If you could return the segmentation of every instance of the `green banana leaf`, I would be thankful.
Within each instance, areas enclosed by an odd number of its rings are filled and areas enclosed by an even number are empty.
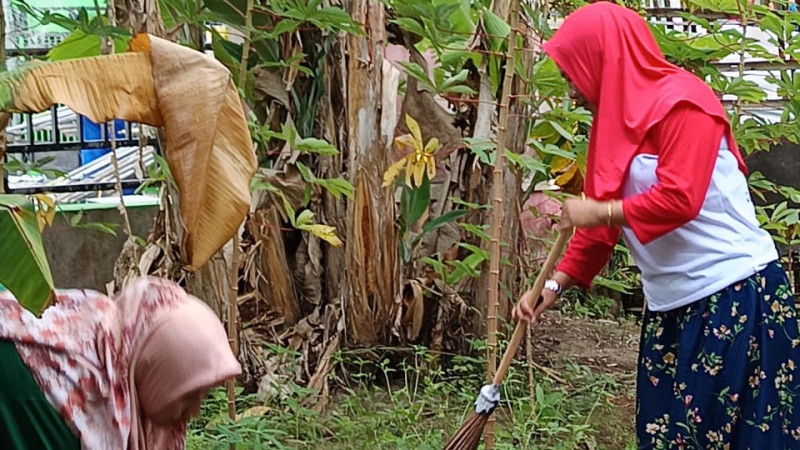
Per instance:
[[[38,315],[48,306],[55,297],[54,284],[44,249],[33,206],[23,195],[0,195],[0,284],[4,285],[17,299],[23,307]]]

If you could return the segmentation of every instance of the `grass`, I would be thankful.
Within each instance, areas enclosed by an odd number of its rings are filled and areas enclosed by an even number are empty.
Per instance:
[[[235,443],[239,449],[393,449],[440,449],[470,411],[478,390],[483,383],[483,359],[457,356],[443,370],[424,349],[417,349],[414,355],[399,363],[390,364],[388,359],[365,361],[355,354],[339,354],[336,391],[326,411],[320,415],[301,401],[309,392],[297,386],[281,386],[285,395],[258,406],[254,396],[240,396],[238,406],[242,417],[234,423],[227,419],[227,404],[224,390],[215,390],[205,404],[200,417],[190,424],[187,445],[189,450],[224,449]],[[630,433],[630,418],[614,401],[632,397],[628,383],[620,383],[613,375],[601,373],[588,366],[564,360],[563,367],[553,367],[552,378],[541,372],[536,373],[534,410],[531,405],[527,368],[519,364],[511,370],[503,386],[501,407],[496,412],[496,449],[516,449],[635,448]]]

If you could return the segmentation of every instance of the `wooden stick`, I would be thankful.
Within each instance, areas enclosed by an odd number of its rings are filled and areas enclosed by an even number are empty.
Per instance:
[[[545,282],[554,268],[557,260],[563,252],[572,233],[569,231],[561,231],[554,245],[551,249],[543,266],[535,281],[529,301],[533,302],[537,302],[541,294]],[[494,377],[492,381],[495,385],[500,385],[505,377],[516,352],[519,346],[529,322],[520,319],[516,324],[514,332]]]
[[[118,209],[123,219],[124,228],[128,241],[134,242],[133,234],[128,211],[125,205],[118,160],[116,152],[117,151],[116,136],[116,119],[112,119],[110,123],[110,131],[108,131],[108,122],[102,125],[110,135],[111,151],[111,159],[115,181],[115,190],[119,197],[119,204]],[[106,7],[106,13],[110,27],[116,26],[116,13],[115,6],[113,1],[108,1]],[[101,54],[113,54],[115,50],[113,38],[108,38],[101,40]],[[96,5],[98,17],[100,15],[99,6]],[[134,265],[135,270],[138,274],[138,265]],[[58,120],[57,113],[56,114],[56,120]]]
[[[6,178],[4,165],[7,146],[7,135],[6,130],[11,116],[7,113],[0,113],[0,194],[4,194],[5,190]],[[3,2],[0,1],[0,67],[4,72],[6,69],[6,29],[5,12]]]
[[[571,384],[560,376],[551,368],[546,367],[539,364],[534,361],[531,361],[531,365],[536,369],[540,371],[545,373],[547,376],[555,381],[564,385],[571,386]]]
[[[112,118],[110,135],[111,150],[111,160],[115,178],[115,189],[119,197],[119,211],[123,218],[123,223],[126,235],[129,241],[133,241],[133,234],[129,216],[124,200],[124,192],[122,187],[118,159],[116,154],[117,148],[115,133],[116,135],[116,120]],[[109,123],[106,123],[102,126],[107,127]],[[137,272],[138,274],[138,266],[135,266]]]
[[[246,8],[245,23],[244,38],[242,50],[243,50],[241,62],[239,70],[239,89],[244,89],[245,85],[247,69],[251,44],[252,17],[254,5],[254,0],[247,0]]]
[[[531,327],[526,327],[526,359],[528,366],[529,399],[531,411],[530,419],[535,419],[535,407],[536,397],[534,371],[532,338]]]
[[[229,342],[234,355],[238,358],[239,354],[238,335],[238,285],[239,235],[240,231],[238,226],[232,240],[233,245],[230,272],[231,270],[230,293],[228,307],[228,328]],[[243,52],[239,71],[238,88],[245,89],[247,68],[251,43],[251,35],[254,0],[247,0],[245,19],[245,33],[243,45]],[[229,416],[232,421],[236,421],[236,410],[235,379],[231,378],[227,383],[228,407]],[[236,444],[231,444],[230,449],[235,450]]]
[[[509,0],[511,4],[509,21],[511,27],[508,44],[508,50],[501,97],[495,160],[492,182],[492,194],[493,200],[491,221],[490,262],[487,314],[487,347],[488,351],[487,366],[487,380],[492,378],[495,374],[497,351],[497,315],[499,307],[500,241],[502,237],[502,211],[503,207],[505,143],[509,118],[509,106],[516,66],[516,55],[519,13],[519,0]],[[491,416],[485,427],[485,449],[494,449],[494,420]]]
[[[238,358],[238,332],[237,328],[238,290],[238,280],[239,240],[238,238],[239,230],[238,226],[236,232],[233,238],[233,245],[230,264],[230,289],[228,303],[228,334],[229,344],[235,356]],[[227,381],[228,409],[229,417],[234,421],[236,417],[235,378],[231,378]],[[233,443],[230,448],[236,448]]]

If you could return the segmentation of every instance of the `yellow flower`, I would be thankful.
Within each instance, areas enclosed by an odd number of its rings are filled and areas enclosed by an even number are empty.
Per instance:
[[[429,180],[433,179],[436,173],[436,164],[433,153],[437,150],[439,143],[437,138],[430,139],[427,144],[423,144],[422,134],[417,121],[410,116],[406,114],[406,123],[411,133],[400,136],[395,139],[395,144],[402,149],[409,148],[413,151],[390,166],[383,175],[383,188],[391,185],[405,166],[406,185],[410,187],[418,187],[422,185],[426,172]]]
[[[663,361],[667,364],[673,364],[675,361],[675,355],[671,352],[664,355],[663,356]]]
[[[778,301],[774,301],[771,306],[771,310],[776,313],[780,311],[781,309],[780,304]]]

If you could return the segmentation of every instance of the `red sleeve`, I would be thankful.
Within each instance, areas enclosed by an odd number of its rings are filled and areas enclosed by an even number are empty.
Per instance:
[[[649,139],[653,139],[653,147],[658,151],[657,184],[647,191],[623,200],[623,212],[628,225],[642,244],[646,244],[659,237],[676,229],[697,217],[705,199],[719,151],[720,143],[726,125],[691,105],[681,105],[672,110],[651,132]]]
[[[556,270],[564,273],[577,281],[578,285],[587,288],[591,285],[592,280],[607,263],[615,246],[619,240],[620,228],[602,226],[587,229],[581,228],[577,229],[569,244],[562,260]]]

